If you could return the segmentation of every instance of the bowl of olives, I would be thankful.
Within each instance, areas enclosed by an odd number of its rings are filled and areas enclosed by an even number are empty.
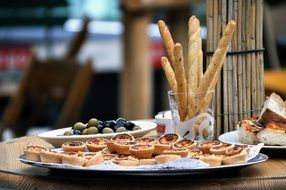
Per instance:
[[[88,122],[89,123],[76,122],[70,130],[64,132],[64,136],[80,135],[84,135],[105,134],[120,133],[124,132],[141,130],[141,127],[132,122],[127,120],[123,118],[119,118],[115,120],[110,120],[102,121],[95,118],[91,118]]]
[[[62,144],[68,141],[84,141],[91,140],[98,137],[101,138],[106,138],[108,139],[119,133],[126,133],[131,134],[135,137],[140,137],[145,135],[156,128],[156,123],[151,121],[141,120],[136,120],[130,121],[124,118],[120,118],[113,120],[107,120],[103,121],[96,118],[91,118],[87,123],[79,122],[74,123],[74,125],[70,127],[59,129],[49,131],[38,134],[38,137],[46,141],[56,147],[61,147]]]

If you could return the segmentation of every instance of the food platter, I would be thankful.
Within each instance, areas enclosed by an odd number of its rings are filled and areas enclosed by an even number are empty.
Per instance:
[[[164,167],[158,167],[151,169],[139,167],[106,167],[102,166],[92,167],[78,167],[69,165],[57,164],[46,163],[31,161],[26,159],[24,155],[22,155],[18,158],[22,163],[38,167],[46,168],[54,170],[58,170],[75,171],[77,172],[82,171],[89,172],[93,172],[99,175],[103,174],[110,175],[120,175],[143,176],[162,176],[185,175],[194,175],[206,173],[217,172],[227,170],[235,170],[239,169],[266,161],[269,157],[264,154],[260,153],[259,154],[247,162],[245,163],[229,165],[216,166],[208,167],[210,166],[192,167],[181,167],[183,168],[166,166]],[[180,164],[186,166],[186,163]],[[189,161],[188,159],[184,161]]]
[[[102,138],[111,138],[115,133],[102,134],[86,135],[63,136],[64,132],[72,128],[70,127],[66,128],[64,128],[45,132],[38,134],[38,138],[39,137],[44,140],[51,144],[55,147],[59,147],[64,143],[68,141],[85,141],[99,137]],[[156,123],[148,121],[138,120],[132,122],[137,125],[140,126],[140,130],[124,132],[130,134],[131,134],[135,137],[138,137],[143,136],[151,131],[156,128]]]
[[[238,131],[233,131],[225,133],[221,135],[220,135],[218,139],[223,142],[226,143],[230,143],[238,145],[245,145],[244,143],[240,142],[239,138]],[[275,146],[265,145],[261,148],[266,149],[273,149],[282,150],[286,150],[286,146]],[[249,145],[251,146],[252,146],[254,145]],[[250,144],[246,144],[248,145]]]

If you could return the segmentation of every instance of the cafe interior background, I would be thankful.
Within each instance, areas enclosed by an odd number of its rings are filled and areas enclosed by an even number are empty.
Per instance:
[[[12,99],[19,96],[26,100],[19,104],[22,109],[19,119],[18,127],[29,129],[26,134],[30,135],[53,129],[60,118],[69,112],[79,121],[86,122],[93,117],[103,120],[115,119],[124,116],[122,107],[122,87],[128,94],[128,89],[122,85],[122,75],[124,67],[127,48],[125,49],[124,43],[128,43],[127,37],[138,41],[135,47],[140,47],[140,39],[124,33],[125,28],[123,22],[127,8],[123,4],[137,1],[103,0],[24,0],[2,0],[0,4],[0,104],[1,124],[8,112],[12,113],[16,111],[8,110]],[[152,11],[150,21],[144,29],[148,37],[149,43],[149,54],[140,53],[133,56],[143,56],[136,59],[145,59],[145,55],[149,61],[144,64],[151,64],[150,77],[146,81],[151,81],[151,98],[149,98],[151,107],[144,119],[153,118],[156,113],[168,109],[167,90],[166,79],[160,65],[160,58],[165,53],[157,25],[158,19],[163,19],[169,24],[176,14],[185,14],[186,18],[196,15],[201,22],[201,28],[204,48],[207,34],[206,19],[206,1],[198,0],[189,0],[187,6],[181,7],[179,2],[166,6],[171,1],[163,0],[152,5],[152,1],[143,9],[138,9],[137,13],[131,13],[137,16],[144,15],[144,12]],[[286,64],[286,25],[284,24],[286,16],[286,0],[272,1],[264,1],[264,57],[265,73],[273,71],[282,71],[279,80],[272,76],[265,79],[265,85],[266,95],[274,91],[286,99],[286,70],[283,74]],[[58,83],[39,97],[28,95],[24,89],[33,86],[36,80],[43,87],[46,80],[51,81],[55,79]],[[40,76],[26,77],[31,70],[30,65],[35,64],[53,64],[76,65],[76,72],[71,72],[69,66],[61,68],[45,68]],[[15,135],[9,127],[4,127],[2,140],[7,140]],[[142,85],[142,81],[133,76],[127,76],[127,80],[133,80],[136,87]],[[69,88],[65,91],[60,86],[62,81],[67,80]],[[71,109],[64,104],[72,105],[75,101],[77,105]],[[64,119],[62,125],[71,125]],[[57,97],[50,100],[49,93]],[[74,75],[74,79],[68,79],[69,75]],[[130,107],[135,102],[130,102]],[[85,67],[89,63],[91,67]],[[130,117],[126,119],[138,119]],[[79,77],[83,77],[81,82]]]

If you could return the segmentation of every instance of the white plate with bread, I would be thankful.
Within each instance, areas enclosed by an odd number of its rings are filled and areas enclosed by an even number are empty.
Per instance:
[[[254,146],[254,144],[250,144],[241,142],[239,138],[239,134],[238,131],[232,131],[230,132],[225,133],[221,135],[220,135],[218,139],[223,142],[226,143],[231,143],[237,145],[247,145]],[[265,145],[264,144],[263,149],[286,149],[286,146],[276,145]]]
[[[223,134],[218,139],[223,142],[236,144],[240,144],[255,145],[259,143],[265,143],[263,148],[274,149],[286,149],[286,103],[278,94],[273,93],[268,97],[267,97],[262,108],[260,113],[257,118],[251,118],[242,120],[238,123],[237,127],[237,131],[234,131]]]

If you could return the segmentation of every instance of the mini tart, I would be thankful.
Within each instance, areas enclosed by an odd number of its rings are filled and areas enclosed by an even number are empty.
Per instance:
[[[223,145],[223,143],[219,141],[209,141],[207,142],[201,143],[198,147],[203,153],[208,154],[210,153],[210,148],[214,147],[215,146],[219,146]]]
[[[156,163],[156,162],[155,158],[150,158],[148,159],[139,159],[139,165],[155,165]]]
[[[163,154],[164,150],[170,149],[172,145],[180,140],[180,136],[178,134],[172,133],[168,133],[170,134],[166,134],[160,137],[154,145],[154,154],[157,155]]]
[[[100,164],[104,162],[104,158],[102,152],[98,151],[100,152],[97,152],[92,156],[87,159],[86,158],[86,162],[84,166],[86,166],[86,167]]]
[[[208,154],[204,154],[202,155],[198,158],[211,166],[218,166],[222,165],[222,161],[223,157],[219,155]]]
[[[188,149],[186,148],[171,148],[166,150],[165,151],[164,149],[163,154],[167,154],[178,155],[182,157],[187,157],[189,153]]]
[[[84,142],[78,141],[70,141],[68,142],[67,142],[63,144],[62,145],[63,150],[66,152],[76,152],[83,151],[81,152],[85,151],[86,146]]]
[[[134,141],[134,137],[133,136],[129,134],[123,133],[124,134],[119,134],[115,135],[111,138],[109,142],[107,142],[107,146],[110,152],[112,153],[116,152],[114,148],[114,142],[127,142]]]
[[[48,151],[48,149],[44,147],[31,145],[28,145],[24,147],[24,154],[28,160],[40,162],[41,161],[40,154],[41,151]]]
[[[125,157],[117,157],[113,159],[112,158],[112,162],[120,166],[127,167],[134,166],[138,166],[139,164],[139,160],[129,156],[128,157],[124,156]]]
[[[196,147],[197,145],[197,141],[191,140],[183,139],[173,144],[173,147],[178,148],[185,148],[192,149]]]
[[[234,145],[232,144],[223,143],[223,145],[219,146],[212,146],[214,147],[210,148],[210,152],[213,154],[220,155],[225,155],[226,151],[234,147]]]
[[[108,153],[110,154],[103,153],[103,157],[104,161],[109,161],[113,159],[118,157],[118,155],[116,154]]]
[[[143,144],[137,144],[130,146],[129,150],[132,156],[133,156],[140,159],[144,159],[151,158],[154,151],[154,147],[153,145]]]
[[[40,152],[40,156],[41,162],[50,163],[62,163],[62,154],[58,152],[49,150],[43,150]]]
[[[86,160],[83,156],[79,156],[78,153],[74,152],[64,152],[66,153],[62,153],[62,163],[65,164],[73,165],[78,166],[84,166],[86,162]]]
[[[247,161],[249,154],[249,147],[246,145],[237,145],[232,148],[226,151],[226,155],[222,162],[224,163],[222,164],[234,164],[243,163],[247,162]]]
[[[172,161],[176,160],[180,158],[181,158],[181,156],[172,154],[162,154],[164,155],[159,155],[155,157],[155,160],[157,164],[162,164]]]
[[[180,136],[178,134],[174,133],[168,133],[170,134],[166,134],[160,137],[157,142],[160,144],[169,145],[171,145],[179,141],[180,140]]]
[[[161,144],[157,142],[152,146],[154,146],[154,150],[153,154],[156,155],[164,154],[163,153],[164,151],[171,148],[171,145],[167,144]]]
[[[188,153],[188,157],[195,158],[195,159],[199,159],[199,158],[203,153],[200,149],[196,148],[192,149],[189,149]]]
[[[136,138],[135,140],[136,144],[143,145],[152,145],[156,143],[156,140],[154,138],[144,137],[139,137],[141,138]]]
[[[131,145],[135,145],[135,142],[130,141],[130,142],[115,141],[113,146],[115,151],[118,153],[116,154],[123,155],[130,155],[130,149],[129,149]]]
[[[107,147],[108,140],[103,138],[96,138],[92,140],[90,140],[85,143],[87,147],[90,152],[96,152],[101,150]]]

